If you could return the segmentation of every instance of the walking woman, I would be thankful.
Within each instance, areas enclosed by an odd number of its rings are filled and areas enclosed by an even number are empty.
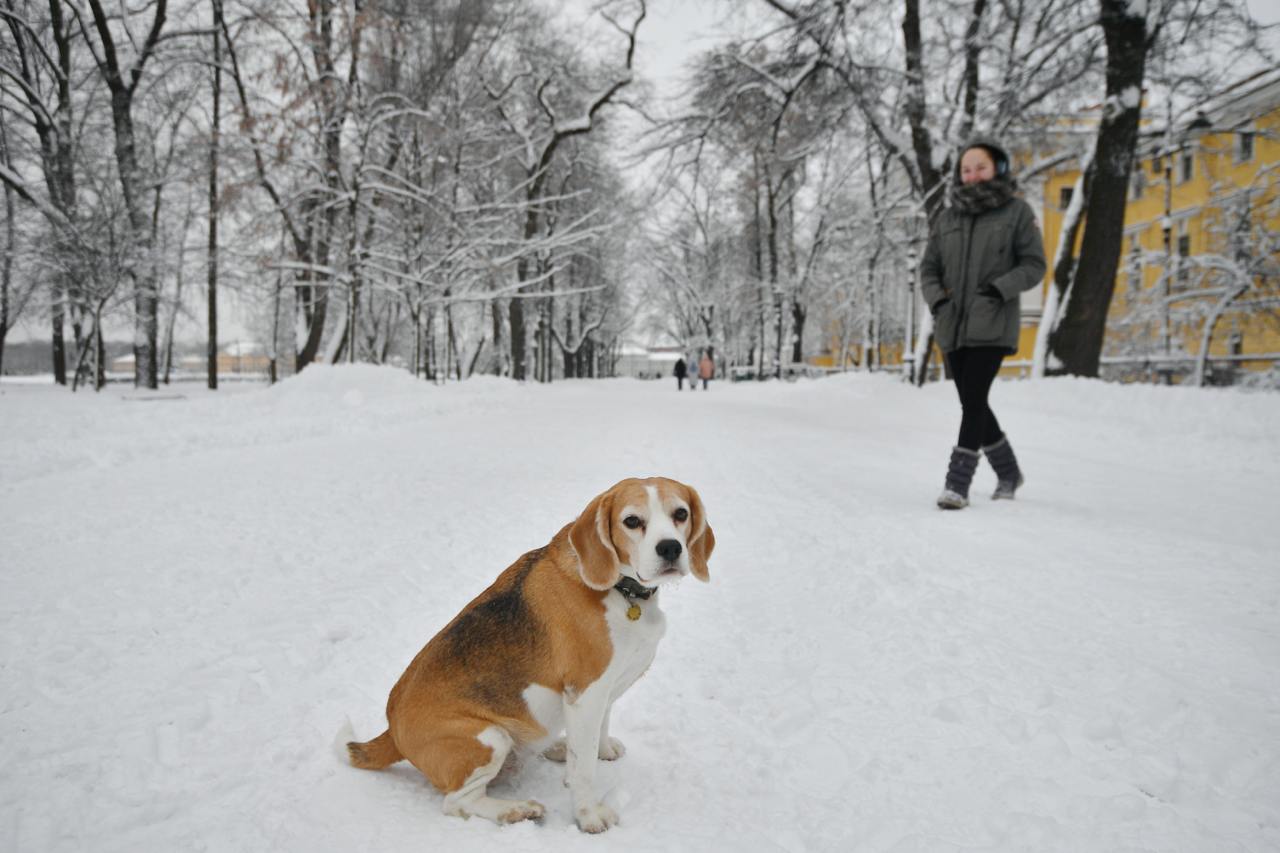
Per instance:
[[[931,232],[921,269],[922,293],[935,320],[935,339],[945,356],[960,398],[962,417],[957,444],[952,450],[944,488],[936,503],[942,510],[967,507],[969,488],[980,457],[984,451],[997,475],[998,484],[992,499],[1011,499],[1024,479],[1011,446],[988,403],[988,394],[1005,356],[1017,352],[1020,326],[1020,293],[1041,283],[1046,267],[1041,235],[1029,204],[1017,196],[1008,153],[992,141],[978,140],[962,148],[950,195],[950,206],[939,215]]]
[[[708,384],[710,380],[714,378],[714,363],[709,350],[703,352],[701,359],[698,366],[698,375],[702,380],[703,391],[708,390]]]

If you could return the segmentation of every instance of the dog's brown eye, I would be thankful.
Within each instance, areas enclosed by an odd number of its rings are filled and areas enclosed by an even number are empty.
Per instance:
[[[688,518],[688,511],[684,508],[679,508],[674,512],[673,517],[676,522],[685,522]]]
[[[630,529],[635,529],[641,526],[642,521],[637,515],[630,515],[623,519],[623,522],[625,526]]]

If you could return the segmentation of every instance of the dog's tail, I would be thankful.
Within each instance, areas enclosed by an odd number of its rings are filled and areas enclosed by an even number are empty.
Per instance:
[[[380,770],[403,759],[403,755],[396,746],[388,729],[373,740],[366,742],[347,742],[347,748],[350,762],[352,766],[363,769]]]

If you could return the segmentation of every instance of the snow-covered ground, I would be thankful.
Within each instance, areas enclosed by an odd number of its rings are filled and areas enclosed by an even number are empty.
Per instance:
[[[990,503],[992,472],[983,464],[970,510],[944,514],[933,507],[959,414],[950,387],[909,388],[886,376],[852,375],[792,384],[714,385],[710,393],[677,393],[671,382],[565,382],[542,388],[489,379],[433,388],[390,368],[314,368],[280,386],[148,393],[113,387],[97,395],[31,385],[0,385],[0,849],[15,851],[688,850],[809,851],[1265,851],[1280,845],[1280,395],[1056,380],[999,384],[992,399],[1028,473],[1017,502]],[[379,774],[346,767],[334,748],[350,726],[361,738],[382,732],[387,691],[423,643],[518,555],[544,543],[596,493],[627,475],[667,474],[699,488],[718,539],[709,586],[689,580],[663,596],[670,626],[651,671],[617,705],[612,728],[629,750],[598,777],[624,823],[599,838],[575,830],[559,766],[532,756],[498,790],[545,802],[547,819],[505,828],[441,815],[441,797],[407,764]]]

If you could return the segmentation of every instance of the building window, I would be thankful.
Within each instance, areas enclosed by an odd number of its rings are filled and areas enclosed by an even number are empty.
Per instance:
[[[1073,195],[1074,188],[1069,186],[1060,188],[1059,197],[1059,209],[1064,211],[1069,208]]]
[[[1130,245],[1126,267],[1126,286],[1131,297],[1139,291],[1143,285],[1143,251],[1139,235],[1133,235],[1130,239]]]
[[[1141,169],[1137,169],[1132,173],[1130,184],[1130,196],[1131,200],[1138,200],[1142,198],[1145,190],[1146,182],[1145,176]]]
[[[1174,285],[1174,290],[1184,290],[1189,287],[1190,279],[1190,266],[1189,257],[1191,253],[1191,236],[1185,232],[1186,224],[1179,225],[1181,233],[1177,236]]]
[[[1254,138],[1255,134],[1252,132],[1239,132],[1236,137],[1236,150],[1235,163],[1242,163],[1252,161],[1254,154]]]
[[[1194,152],[1190,149],[1185,149],[1179,153],[1178,166],[1179,164],[1179,183],[1185,183],[1193,179],[1194,175]]]
[[[1154,156],[1150,161],[1151,174],[1158,176],[1162,174],[1164,166],[1162,156]]]

